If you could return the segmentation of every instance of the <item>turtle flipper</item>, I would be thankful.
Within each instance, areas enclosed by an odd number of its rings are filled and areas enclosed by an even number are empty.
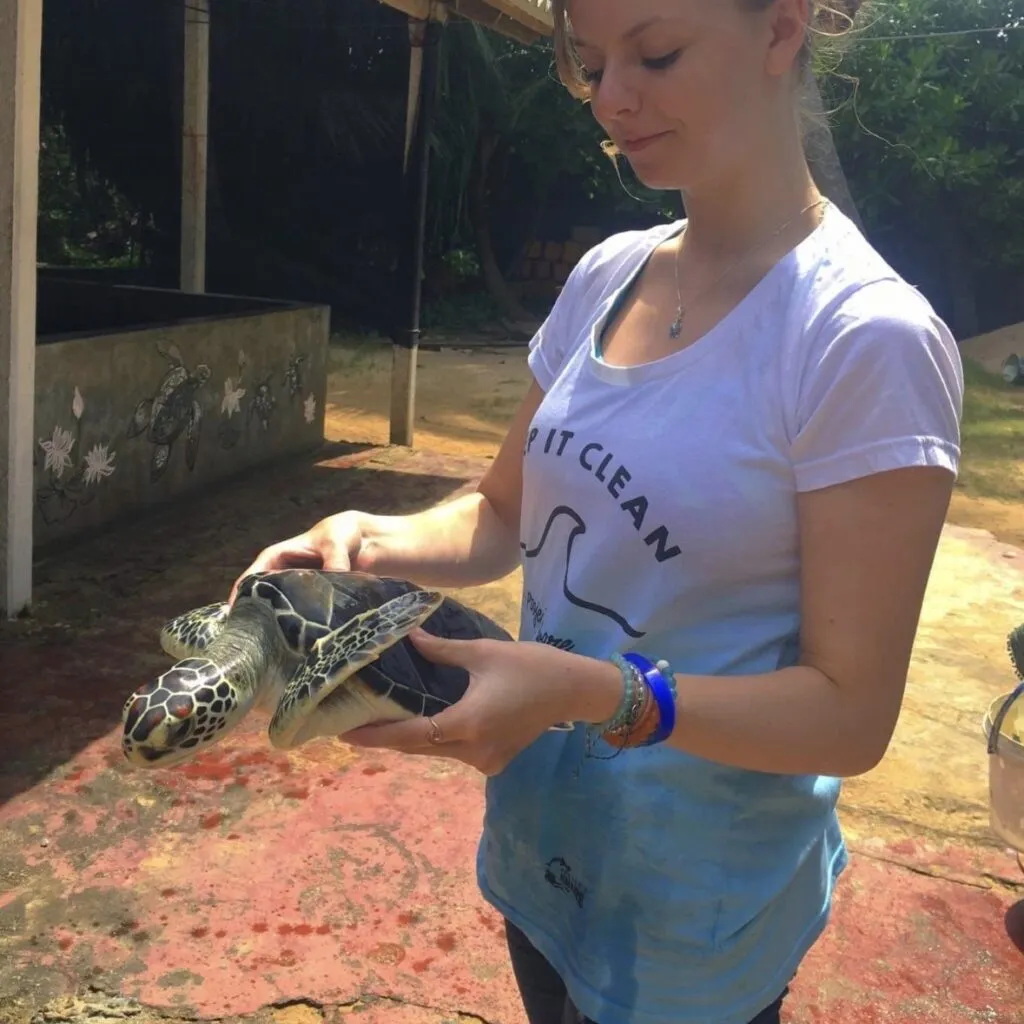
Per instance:
[[[153,402],[153,398],[147,398],[140,401],[136,406],[126,431],[127,438],[135,438],[144,432],[149,426],[151,419],[151,413]]]
[[[194,609],[174,618],[166,623],[161,631],[160,638],[161,647],[168,655],[177,659],[184,659],[203,653],[219,632],[230,611],[230,605],[226,603],[216,603]]]
[[[318,735],[338,735],[372,721],[411,717],[412,713],[374,694],[367,687],[343,685],[361,668],[378,658],[382,652],[401,640],[414,628],[430,617],[443,602],[443,594],[414,589],[358,616],[349,623],[317,641],[285,689],[270,722],[269,739],[278,748],[294,747]]]

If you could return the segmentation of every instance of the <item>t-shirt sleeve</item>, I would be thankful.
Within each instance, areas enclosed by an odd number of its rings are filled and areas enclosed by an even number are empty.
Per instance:
[[[815,330],[798,375],[790,452],[798,491],[814,490],[883,471],[916,466],[938,466],[957,475],[960,457],[960,429],[964,386],[962,362],[954,336],[923,297],[909,285],[895,280],[868,284],[842,303]]]

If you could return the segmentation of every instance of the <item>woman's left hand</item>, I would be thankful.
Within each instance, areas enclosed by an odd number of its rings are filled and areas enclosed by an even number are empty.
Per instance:
[[[500,773],[515,757],[551,727],[561,722],[601,722],[614,715],[622,690],[621,676],[615,666],[535,642],[489,640],[452,640],[438,637],[418,629],[409,637],[423,656],[434,663],[461,666],[469,672],[469,687],[460,701],[430,719],[418,718],[399,722],[365,726],[342,735],[341,740],[354,746],[390,748],[404,753],[448,757],[460,760],[489,776]]]

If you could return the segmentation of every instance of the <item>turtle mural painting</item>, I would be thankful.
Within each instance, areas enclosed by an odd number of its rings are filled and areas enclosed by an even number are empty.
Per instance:
[[[255,418],[265,432],[268,429],[278,401],[274,396],[271,385],[274,375],[271,371],[263,379],[257,382],[254,388],[247,419],[250,423]]]
[[[290,358],[283,375],[283,383],[286,388],[290,401],[300,396],[303,389],[303,374],[302,367],[307,357],[303,354],[299,354]]]
[[[160,635],[161,647],[178,663],[131,694],[123,708],[121,746],[129,765],[142,768],[175,766],[212,747],[256,707],[270,712],[269,740],[277,749],[295,748],[319,736],[339,736],[365,724],[437,714],[461,698],[468,685],[468,673],[461,667],[429,663],[413,646],[407,635],[418,624],[431,633],[459,639],[512,639],[500,625],[458,601],[404,580],[355,572],[291,569],[251,574],[240,583],[234,604],[218,603],[195,609],[167,622]]]
[[[144,435],[153,447],[150,465],[150,480],[155,483],[165,474],[174,445],[185,433],[185,460],[189,471],[194,469],[199,449],[203,412],[198,394],[211,376],[210,367],[199,363],[194,370],[189,370],[176,346],[172,344],[164,348],[158,345],[158,351],[170,363],[154,394],[142,400],[137,404],[126,432],[128,438]]]

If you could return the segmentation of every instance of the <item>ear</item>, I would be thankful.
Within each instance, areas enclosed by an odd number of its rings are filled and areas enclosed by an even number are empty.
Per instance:
[[[813,0],[776,0],[768,12],[770,29],[770,43],[766,58],[765,70],[772,76],[781,77],[791,72],[795,67],[809,32],[814,10]]]

